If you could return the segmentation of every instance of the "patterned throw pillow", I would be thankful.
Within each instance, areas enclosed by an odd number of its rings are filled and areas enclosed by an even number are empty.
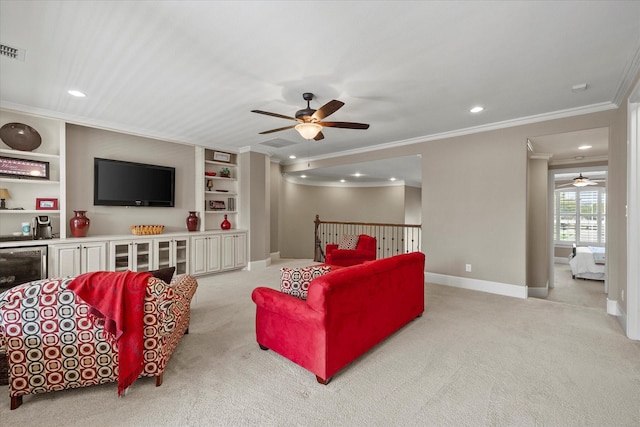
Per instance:
[[[307,298],[309,284],[312,280],[325,274],[331,272],[331,266],[314,266],[298,268],[281,268],[281,292],[306,300]]]
[[[343,235],[341,241],[338,246],[338,249],[349,249],[351,250],[356,249],[358,243],[359,237],[358,235]]]

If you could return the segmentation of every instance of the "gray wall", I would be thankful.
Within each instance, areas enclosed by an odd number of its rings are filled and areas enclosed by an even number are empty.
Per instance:
[[[284,258],[313,258],[314,248],[314,224],[315,216],[319,215],[321,220],[328,221],[348,221],[382,223],[404,223],[404,186],[368,187],[328,187],[297,184],[281,179],[280,228],[281,232],[280,247],[280,255]]]
[[[626,194],[626,107],[613,110],[483,132],[323,160],[282,168],[286,172],[301,169],[309,169],[410,155],[422,155],[422,198],[423,250],[427,256],[426,271],[435,273],[523,286],[527,283],[527,159],[526,140],[531,137],[603,127],[611,127],[609,171],[610,175],[608,197],[609,256],[608,271],[616,270],[608,276],[611,298],[620,300],[620,291],[626,288],[626,220],[624,213]],[[286,209],[281,211],[280,225],[288,224],[296,214],[298,207],[286,205],[289,194],[282,193]],[[282,252],[288,251],[293,245],[294,234],[283,231],[280,243]],[[465,272],[466,263],[472,264],[472,273]]]
[[[195,203],[195,175],[194,171],[195,157],[195,148],[191,146],[82,126],[67,124],[66,139],[67,148],[66,155],[67,184],[66,189],[68,216],[66,223],[68,236],[70,236],[68,221],[74,210],[86,210],[91,221],[89,236],[124,234],[131,234],[129,226],[139,224],[164,224],[166,232],[187,231],[186,220],[189,211],[196,210]],[[151,207],[131,207],[93,206],[93,177],[94,157],[98,157],[175,167],[176,171],[176,204],[174,208]]]
[[[549,253],[550,249],[549,238],[549,226],[548,222],[549,212],[548,160],[544,159],[529,159],[528,166],[527,195],[528,199],[527,216],[527,286],[531,287],[546,288],[549,277]]]

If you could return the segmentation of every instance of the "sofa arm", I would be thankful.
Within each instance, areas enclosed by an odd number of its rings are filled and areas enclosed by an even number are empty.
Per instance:
[[[158,325],[148,325],[158,327],[158,333],[162,336],[166,336],[172,333],[179,321],[190,308],[191,300],[197,287],[197,282],[194,277],[185,274],[173,278],[170,285],[160,279],[153,277],[149,279],[148,290],[150,298],[145,302],[155,304],[158,315]]]
[[[198,285],[196,279],[192,276],[187,274],[183,274],[174,277],[171,282],[170,285],[174,290],[181,298],[181,299],[190,303],[193,296],[194,295]]]
[[[252,299],[258,308],[299,322],[317,322],[322,320],[324,313],[319,312],[311,308],[305,301],[295,297],[270,288],[262,287],[258,287],[253,290],[252,295]]]

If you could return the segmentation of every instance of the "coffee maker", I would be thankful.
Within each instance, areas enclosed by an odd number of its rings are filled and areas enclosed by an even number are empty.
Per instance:
[[[34,218],[32,224],[32,231],[34,239],[52,239],[52,227],[50,217],[46,215],[39,215]]]

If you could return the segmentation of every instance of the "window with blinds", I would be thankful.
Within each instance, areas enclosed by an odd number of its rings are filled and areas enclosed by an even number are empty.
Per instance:
[[[554,239],[556,243],[567,243],[581,245],[599,245],[605,243],[606,218],[606,192],[604,188],[560,189],[555,191],[554,204]]]

